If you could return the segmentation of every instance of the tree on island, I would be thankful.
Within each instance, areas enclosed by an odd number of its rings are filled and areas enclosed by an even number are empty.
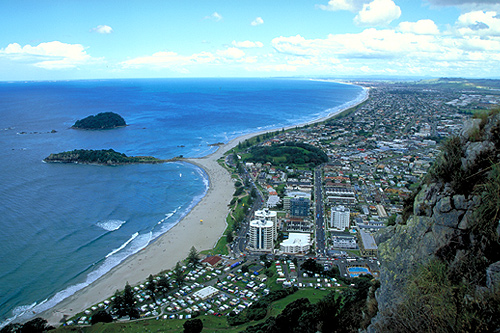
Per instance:
[[[92,115],[80,120],[76,121],[72,128],[83,129],[109,129],[126,126],[125,120],[119,115],[115,113],[111,112],[104,112],[96,115]]]
[[[136,163],[149,163],[154,164],[163,162],[162,160],[149,156],[128,156],[125,154],[117,152],[112,149],[93,150],[81,149],[74,149],[76,150],[63,152],[61,153],[51,154],[43,160],[46,162],[71,163],[81,163],[88,164],[92,163],[104,165],[116,165]]]
[[[187,260],[189,264],[196,265],[199,263],[200,258],[198,253],[195,247],[193,245],[188,255]]]

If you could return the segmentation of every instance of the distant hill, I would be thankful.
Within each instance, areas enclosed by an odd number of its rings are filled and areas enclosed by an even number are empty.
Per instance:
[[[80,120],[76,121],[72,128],[83,129],[109,129],[126,126],[125,120],[119,115],[115,113],[111,112],[104,112],[96,115],[92,115]]]
[[[433,88],[450,89],[464,89],[485,91],[494,92],[498,93],[498,89],[500,89],[500,80],[494,79],[476,79],[454,78],[440,78],[438,79],[422,80],[417,82],[416,84],[424,86],[429,86],[429,89]]]
[[[90,164],[113,165],[118,165],[142,163],[154,164],[166,162],[165,161],[149,156],[128,156],[122,153],[117,152],[112,149],[104,150],[89,150],[79,149],[55,154],[51,154],[43,161],[53,163],[73,163]]]

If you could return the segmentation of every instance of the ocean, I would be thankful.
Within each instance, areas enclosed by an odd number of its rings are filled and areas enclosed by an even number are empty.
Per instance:
[[[34,317],[94,281],[129,256],[143,248],[178,222],[201,199],[208,189],[208,178],[204,171],[190,164],[180,162],[152,165],[105,166],[69,164],[49,164],[41,161],[50,154],[75,149],[112,149],[130,155],[148,155],[160,158],[185,157],[201,157],[216,151],[210,144],[228,141],[238,136],[268,129],[278,129],[308,122],[360,101],[366,93],[361,87],[324,81],[291,79],[137,79],[39,82],[0,82],[0,185],[0,327],[15,319]],[[109,111],[119,113],[127,121],[127,127],[110,130],[90,131],[70,129],[75,121],[90,115]]]

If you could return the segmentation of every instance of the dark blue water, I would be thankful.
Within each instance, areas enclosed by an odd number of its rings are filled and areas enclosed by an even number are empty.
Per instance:
[[[364,93],[360,87],[319,81],[276,79],[166,79],[162,80],[123,80],[13,83],[0,83],[0,273],[0,322],[6,323],[16,316],[37,313],[51,307],[61,300],[95,280],[127,257],[144,247],[179,221],[205,194],[208,184],[207,176],[202,170],[187,163],[171,163],[160,165],[134,165],[111,167],[104,166],[42,163],[42,159],[52,153],[75,149],[112,149],[131,155],[151,155],[159,158],[204,156],[214,151],[210,143],[225,142],[242,134],[303,123],[326,115],[363,97]],[[74,122],[89,115],[108,111],[117,112],[130,124],[125,128],[103,131],[85,131],[69,129]]]

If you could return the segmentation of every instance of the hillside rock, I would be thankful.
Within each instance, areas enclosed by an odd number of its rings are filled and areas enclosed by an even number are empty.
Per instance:
[[[477,224],[476,212],[483,202],[482,185],[490,173],[492,163],[498,163],[500,150],[499,138],[500,118],[498,113],[487,120],[472,119],[465,124],[460,134],[461,152],[459,163],[460,170],[450,170],[448,172],[466,176],[451,178],[460,180],[447,181],[431,175],[415,197],[413,204],[413,213],[403,225],[399,218],[396,225],[380,231],[376,236],[379,252],[381,286],[376,293],[378,304],[378,315],[373,319],[368,332],[379,332],[387,330],[387,323],[394,319],[394,312],[398,312],[398,304],[405,301],[408,283],[420,268],[435,260],[446,263],[449,275],[465,283],[471,284],[478,290],[488,290],[493,291],[500,286],[500,255],[498,249],[500,230],[500,225],[496,223],[495,235],[487,235]],[[479,267],[476,272],[461,275],[471,260],[472,257],[474,268]],[[474,294],[467,295],[468,299],[473,299],[478,295]]]

